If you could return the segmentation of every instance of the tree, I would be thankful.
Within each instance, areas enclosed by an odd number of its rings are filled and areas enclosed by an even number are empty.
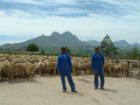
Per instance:
[[[36,52],[39,51],[39,48],[36,44],[32,43],[28,45],[26,51],[32,52]]]
[[[136,48],[135,48],[131,51],[130,56],[131,58],[135,59],[139,59],[140,57],[140,53],[138,49]]]
[[[68,46],[67,48],[67,53],[71,54],[72,52],[70,48]]]
[[[45,55],[45,51],[42,49],[40,52],[41,55]]]
[[[118,54],[118,49],[114,44],[108,34],[107,34],[103,40],[102,40],[100,48],[101,48],[101,50],[105,55],[106,56],[110,57],[111,56]]]

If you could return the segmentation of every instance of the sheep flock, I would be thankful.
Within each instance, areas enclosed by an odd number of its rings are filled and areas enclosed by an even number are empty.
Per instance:
[[[11,80],[23,78],[24,79],[29,79],[34,77],[37,75],[43,76],[52,75],[58,75],[56,68],[57,57],[55,56],[50,56],[32,55],[12,55],[0,54],[0,79],[3,80]],[[133,69],[134,68],[139,68],[140,70],[140,64],[136,62],[131,63],[131,61],[125,60],[119,59],[121,60],[111,59],[106,59],[106,61],[104,67],[105,76],[114,77],[120,77],[129,76],[129,70]],[[89,57],[72,57],[73,69],[73,75],[88,75],[92,74],[91,65],[91,58]]]

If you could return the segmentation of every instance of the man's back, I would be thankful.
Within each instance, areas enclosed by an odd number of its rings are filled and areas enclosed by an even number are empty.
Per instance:
[[[67,50],[67,48],[66,47],[62,47],[61,50],[61,54],[58,58],[57,65],[57,69],[60,75],[63,89],[63,92],[67,92],[66,82],[65,81],[65,77],[67,77],[67,79],[71,88],[71,92],[77,93],[77,91],[75,89],[75,85],[73,81],[71,73],[72,73],[72,64],[70,55],[68,55]]]
[[[58,58],[58,66],[57,66],[59,70],[59,72],[71,72],[72,66],[71,59],[69,55],[65,53],[63,54],[61,54]]]
[[[100,53],[100,51],[99,47],[96,47],[95,49],[95,53],[93,54],[91,59],[92,67],[94,74],[94,81],[95,89],[98,89],[99,84],[98,77],[100,77],[100,82],[101,86],[100,84],[100,89],[104,89],[104,72],[103,68],[104,64],[104,58],[103,54]]]
[[[92,68],[96,71],[102,71],[103,69],[104,62],[104,58],[103,54],[99,53],[95,53],[94,55],[93,53],[92,60]]]

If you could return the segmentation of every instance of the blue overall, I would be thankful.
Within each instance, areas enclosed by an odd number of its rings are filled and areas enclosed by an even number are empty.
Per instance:
[[[75,85],[73,81],[71,73],[72,73],[72,65],[71,58],[67,53],[63,53],[59,55],[61,56],[58,57],[57,64],[57,69],[61,77],[61,78],[63,89],[65,92],[67,89],[65,79],[65,77],[67,77],[69,84],[71,88],[71,91],[75,91]]]
[[[96,87],[97,89],[99,84],[98,77],[100,77],[100,80],[101,84],[100,88],[104,88],[104,72],[103,68],[104,64],[104,58],[103,54],[99,53],[96,53],[92,55],[91,64],[93,70],[95,75],[94,80],[95,89]]]

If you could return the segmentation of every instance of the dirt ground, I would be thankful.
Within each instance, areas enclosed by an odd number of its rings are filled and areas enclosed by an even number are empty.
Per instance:
[[[21,80],[17,80],[13,82],[0,82],[0,105],[140,105],[140,80],[131,79],[127,78],[107,78],[106,76],[106,81],[105,90],[95,90],[93,84],[93,76],[77,76],[79,77],[74,77],[75,83],[78,91],[77,95],[70,92],[70,88],[67,84],[68,88],[69,89],[67,93],[63,93],[61,90],[61,83],[59,77],[37,77],[29,81]]]

